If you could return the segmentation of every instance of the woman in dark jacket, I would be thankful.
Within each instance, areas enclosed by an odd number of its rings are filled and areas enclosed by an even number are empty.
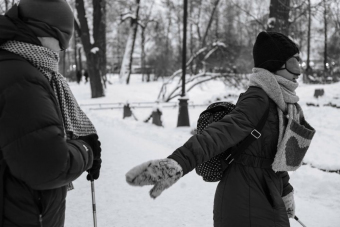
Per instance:
[[[261,32],[258,36],[254,45],[253,52],[255,67],[250,77],[249,88],[239,99],[234,110],[219,121],[209,125],[201,135],[192,136],[189,140],[166,159],[150,161],[135,167],[126,174],[126,179],[129,184],[137,186],[148,185],[155,185],[150,192],[151,197],[155,198],[160,195],[163,190],[169,187],[186,174],[202,163],[238,144],[249,135],[269,108],[269,115],[258,139],[247,147],[240,157],[228,167],[217,187],[214,204],[214,227],[289,227],[289,218],[295,217],[295,209],[293,188],[289,183],[289,176],[287,172],[289,166],[296,168],[301,164],[301,160],[297,163],[296,157],[291,158],[290,152],[305,146],[303,142],[309,143],[314,132],[307,135],[297,132],[294,136],[287,126],[286,114],[288,114],[300,124],[305,122],[301,108],[297,104],[299,97],[294,93],[299,84],[295,81],[300,74],[299,59],[299,51],[295,43],[282,34],[273,32]],[[297,137],[297,145],[290,141],[294,142]],[[286,156],[281,154],[287,151]]]
[[[101,150],[95,128],[77,104],[64,78],[58,72],[59,50],[67,48],[73,32],[74,15],[65,0],[21,0],[20,5],[14,5],[4,16],[0,16],[0,158],[1,162],[0,189],[0,226],[9,227],[16,226],[39,227],[64,227],[65,209],[65,202],[68,186],[85,171],[89,172],[87,178],[91,180],[98,179],[101,163],[100,154]]]

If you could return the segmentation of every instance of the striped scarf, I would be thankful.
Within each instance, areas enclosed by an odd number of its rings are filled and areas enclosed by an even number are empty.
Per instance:
[[[66,137],[69,139],[76,139],[80,136],[85,136],[91,134],[96,133],[96,129],[86,115],[80,108],[70,89],[70,88],[65,78],[58,71],[58,67],[59,57],[58,53],[47,48],[27,43],[16,41],[8,41],[0,46],[0,48],[18,55],[25,59],[35,67],[48,79],[57,99],[62,115]]]

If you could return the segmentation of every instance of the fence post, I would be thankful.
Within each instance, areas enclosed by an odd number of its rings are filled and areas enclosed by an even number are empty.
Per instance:
[[[162,124],[161,117],[162,113],[158,108],[152,112],[152,124],[159,126],[163,126]]]
[[[324,94],[324,89],[315,89],[314,93],[314,97],[317,98],[322,97]]]
[[[132,113],[129,103],[128,103],[124,105],[123,108],[123,119],[126,117],[131,117],[132,115]]]

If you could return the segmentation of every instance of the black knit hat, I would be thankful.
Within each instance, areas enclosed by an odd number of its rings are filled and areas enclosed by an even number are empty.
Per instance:
[[[74,26],[74,18],[73,13],[68,3],[64,0],[21,0],[18,7],[19,13],[20,18],[30,27],[37,37],[52,37],[56,38],[59,42],[61,48],[65,49],[69,46],[69,42],[73,34]]]
[[[280,33],[276,32],[266,32],[264,31],[259,33],[254,44],[253,51],[254,67],[266,69],[271,72],[275,72],[281,68],[285,63],[288,59],[297,53],[299,53],[299,50],[297,46],[291,39],[284,35]]]

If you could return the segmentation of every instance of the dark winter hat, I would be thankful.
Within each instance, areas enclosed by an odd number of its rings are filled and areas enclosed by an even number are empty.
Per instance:
[[[74,26],[74,18],[73,13],[68,3],[64,0],[21,0],[18,7],[19,11],[19,15],[24,22],[30,27],[37,37],[52,37],[56,38],[59,42],[60,46],[63,50],[69,46],[69,42],[73,34]]]
[[[291,39],[284,35],[280,33],[276,32],[266,32],[264,31],[259,33],[256,39],[253,49],[254,67],[266,69],[271,72],[275,72],[281,68],[285,63],[288,59],[297,53],[299,53],[299,50],[297,46]]]

